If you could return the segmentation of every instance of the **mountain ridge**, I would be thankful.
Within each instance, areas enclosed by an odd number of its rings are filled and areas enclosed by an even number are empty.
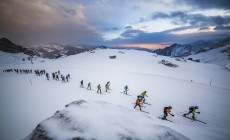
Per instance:
[[[207,41],[201,40],[188,44],[183,44],[183,45],[175,43],[170,46],[163,49],[159,49],[152,51],[155,53],[159,55],[174,57],[185,57],[191,55],[197,54],[199,53],[208,51],[214,49],[222,47],[226,45],[230,44],[230,38],[224,38],[224,39],[217,41]]]

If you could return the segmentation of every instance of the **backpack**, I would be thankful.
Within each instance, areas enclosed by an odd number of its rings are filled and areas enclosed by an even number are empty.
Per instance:
[[[140,95],[137,96],[138,99],[142,99],[143,97]]]
[[[194,108],[195,107],[191,106],[189,108],[190,111],[194,110]]]

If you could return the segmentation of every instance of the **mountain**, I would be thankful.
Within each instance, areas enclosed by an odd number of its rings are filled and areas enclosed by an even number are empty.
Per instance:
[[[209,50],[210,51],[203,52],[197,53],[199,54],[190,55],[184,58],[186,59],[194,61],[198,61],[204,63],[210,63],[219,65],[224,67],[228,69],[229,71],[230,69],[230,44],[229,44],[227,45],[226,45],[222,47],[217,48]]]
[[[29,55],[34,55],[33,51],[29,50],[29,49],[19,45],[17,45],[11,42],[9,39],[5,38],[1,38],[0,41],[0,51],[4,52],[13,53],[23,53]]]
[[[81,53],[85,51],[89,51],[93,49],[94,47],[95,46],[85,45],[76,46],[74,45],[64,45],[52,43],[47,45],[37,45],[30,48],[28,48],[12,43],[9,39],[5,38],[1,38],[0,41],[0,51],[4,52],[13,53],[23,53],[29,55],[36,55],[43,58],[55,59],[60,57],[63,56],[67,56],[76,54]]]
[[[180,45],[182,44],[176,44],[176,43],[170,46],[163,49],[159,49],[152,51],[155,53],[159,55],[174,57],[185,57],[191,55],[197,54],[199,53],[208,51],[214,49],[222,47],[226,45],[230,44],[230,38],[225,38],[225,39],[218,41],[204,41],[202,40],[198,41],[188,44]]]
[[[188,138],[192,140],[228,140],[230,136],[230,119],[226,112],[229,108],[230,90],[230,72],[215,64],[209,64],[197,63],[190,61],[178,61],[173,58],[158,55],[156,58],[152,53],[134,50],[124,50],[120,54],[121,50],[111,49],[95,49],[94,53],[86,52],[57,59],[55,61],[38,57],[36,61],[32,64],[28,61],[21,62],[21,58],[16,57],[12,58],[12,54],[0,52],[0,87],[1,91],[0,98],[1,99],[0,106],[1,111],[0,120],[1,140],[15,140],[22,139],[31,134],[31,139],[36,139],[70,140],[79,138],[104,140],[113,139],[145,140],[158,139],[162,140],[167,139],[175,140]],[[45,74],[38,76],[33,72],[28,74],[12,72],[8,73],[2,71],[10,68],[17,69],[45,70],[49,75],[60,70],[60,75],[65,75],[70,74],[69,82],[64,82],[55,80],[51,77],[47,80]],[[208,123],[205,124],[182,117],[180,112],[187,112],[191,105],[197,105],[201,113],[196,115],[197,119]],[[138,95],[147,90],[146,102],[150,104],[143,104],[142,110],[149,112],[149,114],[140,111],[138,107],[134,108],[134,104]],[[174,123],[157,118],[163,115],[164,106],[173,106],[171,113],[175,115],[174,117],[170,116],[166,118]],[[178,65],[178,67],[170,67],[161,63],[162,60]],[[105,83],[110,80],[110,89],[109,94],[105,92]],[[124,89],[125,84],[129,86],[128,96],[121,93]],[[98,84],[101,84],[102,90],[102,94],[96,93]],[[85,89],[79,87],[81,80],[84,80]],[[88,82],[91,82],[92,90],[86,90]],[[109,59],[110,55],[117,55],[116,59]],[[2,56],[7,60],[11,59],[14,61],[2,61]]]
[[[53,59],[58,58],[62,56],[66,56],[73,55],[80,53],[81,53],[87,50],[86,47],[80,46],[64,45],[52,43],[51,44],[45,45],[38,45],[31,48],[30,47],[31,51],[32,51],[38,56],[43,57],[41,58],[46,58]]]
[[[114,46],[116,47],[110,47],[108,48],[114,49],[127,50],[136,50],[149,52],[153,52],[153,50],[145,48],[135,47],[128,47],[116,46],[118,47]]]

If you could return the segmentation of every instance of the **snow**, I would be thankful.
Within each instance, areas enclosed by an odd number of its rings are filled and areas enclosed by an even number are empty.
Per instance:
[[[228,66],[230,63],[230,59],[229,59],[230,57],[228,56],[230,53],[224,52],[225,53],[221,53],[221,51],[226,49],[230,48],[230,44],[226,45],[226,46],[215,49],[209,50],[211,51],[203,52],[199,53],[195,55],[191,55],[186,58],[193,58],[194,60],[196,59],[200,59],[201,62],[208,63],[217,64],[221,66],[226,66],[224,65]]]
[[[100,101],[87,101],[81,100],[72,103],[68,105],[66,109],[60,111],[50,118],[41,123],[41,127],[42,125],[48,132],[49,137],[59,140],[67,139],[71,139],[75,137],[90,139],[99,139],[104,140],[109,139],[113,140],[129,138],[130,139],[151,139],[155,138],[160,139],[189,139],[184,136],[178,133],[167,127],[156,125],[152,119],[144,114],[138,111],[134,111],[127,108],[123,106],[119,106],[112,104]],[[144,127],[138,127],[140,126],[146,126]],[[139,120],[141,117],[141,121]],[[134,116],[136,117],[129,117]]]
[[[1,132],[0,139],[9,139],[14,140],[24,138],[31,133],[38,124],[51,116],[58,110],[63,109],[64,106],[74,101],[83,100],[90,104],[84,109],[82,108],[76,110],[69,108],[70,116],[81,115],[79,123],[90,126],[86,135],[91,138],[95,133],[102,139],[115,135],[119,128],[107,124],[118,123],[121,129],[127,128],[135,132],[137,137],[147,139],[153,135],[163,134],[171,128],[173,132],[177,133],[193,140],[202,139],[208,139],[212,140],[219,139],[224,140],[229,138],[230,122],[228,110],[230,106],[229,100],[230,98],[230,73],[219,66],[215,64],[207,64],[188,61],[188,63],[177,61],[172,58],[162,56],[154,57],[152,53],[132,50],[124,50],[125,54],[118,53],[119,50],[111,49],[101,50],[99,49],[92,53],[87,52],[55,60],[47,60],[39,58],[32,64],[28,61],[22,62],[22,59],[13,59],[15,61],[7,61],[12,59],[12,55],[0,52],[0,61],[0,68],[1,72],[0,85],[0,109],[1,113],[0,122],[2,124],[0,128]],[[33,74],[2,73],[2,70],[9,68],[40,69],[44,69],[50,73],[60,70],[62,75],[66,75],[69,73],[71,77],[70,82],[66,83],[53,80],[47,81],[45,76],[38,77]],[[187,111],[190,105],[198,105],[200,113],[197,118],[208,123],[206,125],[198,122],[194,122],[179,115],[179,112]],[[148,111],[148,114],[132,109],[137,96],[146,89],[148,96],[145,100],[152,105],[147,105],[143,110]],[[172,112],[176,117],[169,116],[168,118],[176,123],[161,120],[156,117],[163,115],[163,108],[169,105],[173,107]],[[94,91],[88,91],[83,88],[79,88],[80,80],[84,80],[84,85],[91,81]],[[179,65],[177,69],[158,64],[163,59]],[[126,84],[131,89],[127,92],[133,96],[127,96],[120,93]],[[108,80],[111,84],[111,89],[110,93],[105,93],[104,86]],[[96,85],[101,84],[103,94],[96,94]],[[153,125],[152,131],[144,133],[139,129],[147,129]],[[52,134],[54,124],[47,126]],[[103,130],[95,129],[103,123]],[[117,59],[108,59],[112,55],[116,55]],[[62,135],[66,132],[57,130],[58,134]],[[94,102],[105,102],[106,105],[97,104]],[[112,129],[113,131],[109,133],[104,128]],[[156,125],[165,130],[158,131]],[[72,134],[65,133],[66,138]],[[102,115],[111,113],[113,115]],[[123,133],[130,135],[127,131]],[[212,78],[212,84],[209,83]],[[46,62],[40,63],[44,60]],[[139,123],[132,123],[137,121]]]

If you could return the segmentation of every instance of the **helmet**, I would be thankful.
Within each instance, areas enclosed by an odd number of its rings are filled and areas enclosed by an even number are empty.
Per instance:
[[[145,91],[144,91],[145,93],[147,92]]]
[[[170,106],[167,108],[172,109],[172,107]]]
[[[196,109],[199,109],[199,107],[197,106],[193,107]]]

